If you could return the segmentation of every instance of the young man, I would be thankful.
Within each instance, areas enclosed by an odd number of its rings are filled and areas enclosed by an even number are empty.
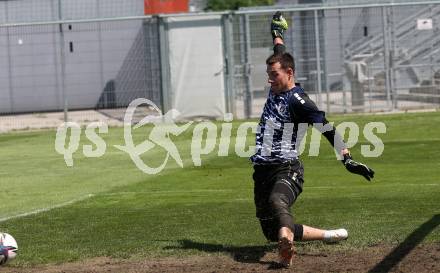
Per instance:
[[[303,185],[303,167],[296,150],[297,137],[301,138],[301,132],[297,129],[304,125],[314,124],[329,141],[343,160],[342,161],[348,171],[361,175],[370,180],[375,172],[363,164],[353,160],[341,137],[325,118],[325,113],[320,111],[300,86],[295,84],[295,68],[293,56],[285,52],[285,47],[283,43],[283,33],[288,27],[287,22],[278,11],[273,17],[271,25],[271,31],[274,43],[274,53],[266,60],[268,80],[271,86],[269,94],[261,116],[256,136],[256,153],[251,157],[254,167],[254,199],[256,207],[256,214],[259,219],[262,230],[267,239],[278,243],[281,264],[286,267],[291,265],[293,256],[293,240],[322,240],[328,242],[336,242],[348,238],[346,229],[324,230],[294,223],[290,209],[302,191]]]

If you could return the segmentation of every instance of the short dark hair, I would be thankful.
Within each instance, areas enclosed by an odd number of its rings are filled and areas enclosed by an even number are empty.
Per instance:
[[[266,61],[267,66],[268,65],[272,65],[278,62],[281,64],[281,68],[286,69],[291,68],[294,72],[295,70],[295,64],[293,56],[289,53],[285,52],[287,53],[278,54],[274,54],[268,57]]]

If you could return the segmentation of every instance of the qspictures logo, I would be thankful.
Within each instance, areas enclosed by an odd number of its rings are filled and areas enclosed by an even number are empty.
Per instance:
[[[173,119],[181,114],[174,108],[163,114],[156,104],[146,98],[138,98],[131,102],[125,112],[124,121],[124,145],[113,145],[113,147],[126,153],[139,170],[147,174],[157,174],[165,168],[171,157],[179,167],[184,167],[179,148],[172,140],[170,136],[178,136],[192,128],[192,135],[190,151],[192,161],[195,166],[201,166],[202,162],[201,156],[211,154],[217,149],[217,156],[222,157],[228,156],[232,138],[232,114],[225,114],[223,122],[219,125],[211,121],[195,122],[191,121],[177,125]],[[275,121],[271,120],[266,123],[262,146],[248,145],[247,141],[248,137],[255,137],[255,133],[261,133],[261,129],[256,122],[244,122],[240,123],[235,134],[235,154],[240,157],[251,157],[259,148],[262,155],[271,155],[274,134],[282,135],[282,143],[290,143],[294,132],[296,132],[296,145],[282,145],[281,155],[298,156],[305,152],[308,124],[297,124],[296,131],[293,123],[285,123],[283,127]],[[56,152],[63,156],[67,167],[74,167],[73,154],[78,151],[82,132],[80,125],[74,122],[65,122],[57,128],[55,147]],[[94,146],[90,144],[83,145],[82,150],[85,157],[92,158],[98,158],[104,155],[107,149],[107,144],[100,135],[108,133],[108,124],[101,122],[92,122],[85,129],[85,136]],[[378,157],[384,152],[384,145],[382,141],[375,133],[386,134],[386,125],[381,122],[370,122],[364,126],[362,131],[364,138],[370,143],[361,145],[361,154],[365,157]],[[358,143],[360,132],[359,126],[353,122],[344,122],[335,127],[338,131],[347,136],[346,146],[350,148]],[[332,126],[319,124],[313,124],[316,129],[311,132],[308,156],[319,156],[321,135],[324,131],[331,130]],[[155,147],[163,149],[166,153],[162,163],[156,167],[151,166],[140,156],[147,155]],[[151,123],[151,129],[143,142],[135,145],[132,131]],[[136,111],[139,106],[146,106],[155,111],[158,115],[147,115],[136,124],[132,123]],[[340,160],[342,156],[335,152],[336,158]]]

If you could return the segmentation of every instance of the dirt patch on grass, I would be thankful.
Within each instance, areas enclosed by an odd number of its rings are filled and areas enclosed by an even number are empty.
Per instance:
[[[107,258],[99,258],[83,261],[58,265],[48,265],[29,268],[6,266],[0,271],[7,273],[91,273],[107,273],[120,272],[129,273],[152,272],[170,273],[185,272],[219,273],[230,272],[266,272],[271,271],[294,272],[419,272],[440,272],[440,243],[418,246],[412,249],[407,249],[399,247],[381,246],[369,247],[360,251],[332,251],[328,253],[297,253],[292,267],[288,269],[280,268],[277,262],[277,255],[275,249],[264,253],[243,251],[239,253],[234,253],[229,256],[216,255],[197,257],[148,259],[144,260],[122,260]]]

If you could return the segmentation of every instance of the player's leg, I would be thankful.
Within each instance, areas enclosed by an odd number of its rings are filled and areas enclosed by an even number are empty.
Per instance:
[[[303,225],[299,224],[293,224],[293,229],[289,228],[287,229],[289,230],[283,230],[282,234],[280,235],[280,230],[281,230],[280,226],[279,221],[277,218],[273,217],[271,218],[259,218],[259,220],[263,233],[268,241],[273,242],[278,242],[280,237],[283,235],[283,233],[288,232],[293,230],[293,240],[297,241],[301,241],[303,237]],[[289,238],[292,235],[288,235]]]
[[[278,237],[280,261],[284,266],[291,266],[293,255],[293,241],[303,237],[302,225],[295,225],[290,209],[302,191],[303,181],[303,171],[302,164],[298,161],[280,165],[277,170],[275,178],[275,182],[271,193],[269,197],[269,203],[271,207],[273,215],[278,219]]]
[[[348,237],[348,233],[346,229],[340,228],[342,229],[330,230],[325,230],[308,226],[304,225],[302,225],[303,229],[303,237],[299,240],[307,241],[316,240],[320,240],[326,242],[336,242],[347,239]]]
[[[287,267],[291,265],[292,263],[294,251],[294,247],[293,243],[295,239],[295,233],[294,235],[295,227],[293,217],[289,210],[296,198],[289,186],[285,184],[286,182],[281,182],[275,183],[274,189],[271,194],[269,200],[270,205],[277,220],[272,229],[278,229],[278,246],[279,250],[280,262],[282,265]]]
[[[256,215],[260,223],[264,235],[268,241],[274,242],[278,242],[280,227],[280,219],[274,212],[273,203],[280,203],[275,200],[279,198],[273,195],[272,196],[276,176],[278,168],[270,165],[265,166],[254,166],[255,170],[253,176],[254,182],[254,199],[256,210]],[[285,221],[289,227],[299,231],[302,230],[302,225],[293,225],[293,220],[287,207],[285,212],[290,215]],[[302,234],[300,235],[295,233],[295,237],[301,238]],[[291,190],[286,189],[288,195]],[[270,197],[272,197],[272,203],[271,205]]]
[[[254,168],[253,178],[254,182],[254,201],[256,209],[256,216],[259,220],[263,233],[267,240],[274,242],[278,241],[278,224],[278,220],[273,216],[271,208],[269,204],[269,198],[273,185],[273,181],[271,178],[274,172],[273,166],[257,165]]]
[[[320,229],[304,225],[302,225],[303,227],[303,237],[300,239],[304,241],[319,240],[323,240],[324,238],[324,234],[325,230]]]

